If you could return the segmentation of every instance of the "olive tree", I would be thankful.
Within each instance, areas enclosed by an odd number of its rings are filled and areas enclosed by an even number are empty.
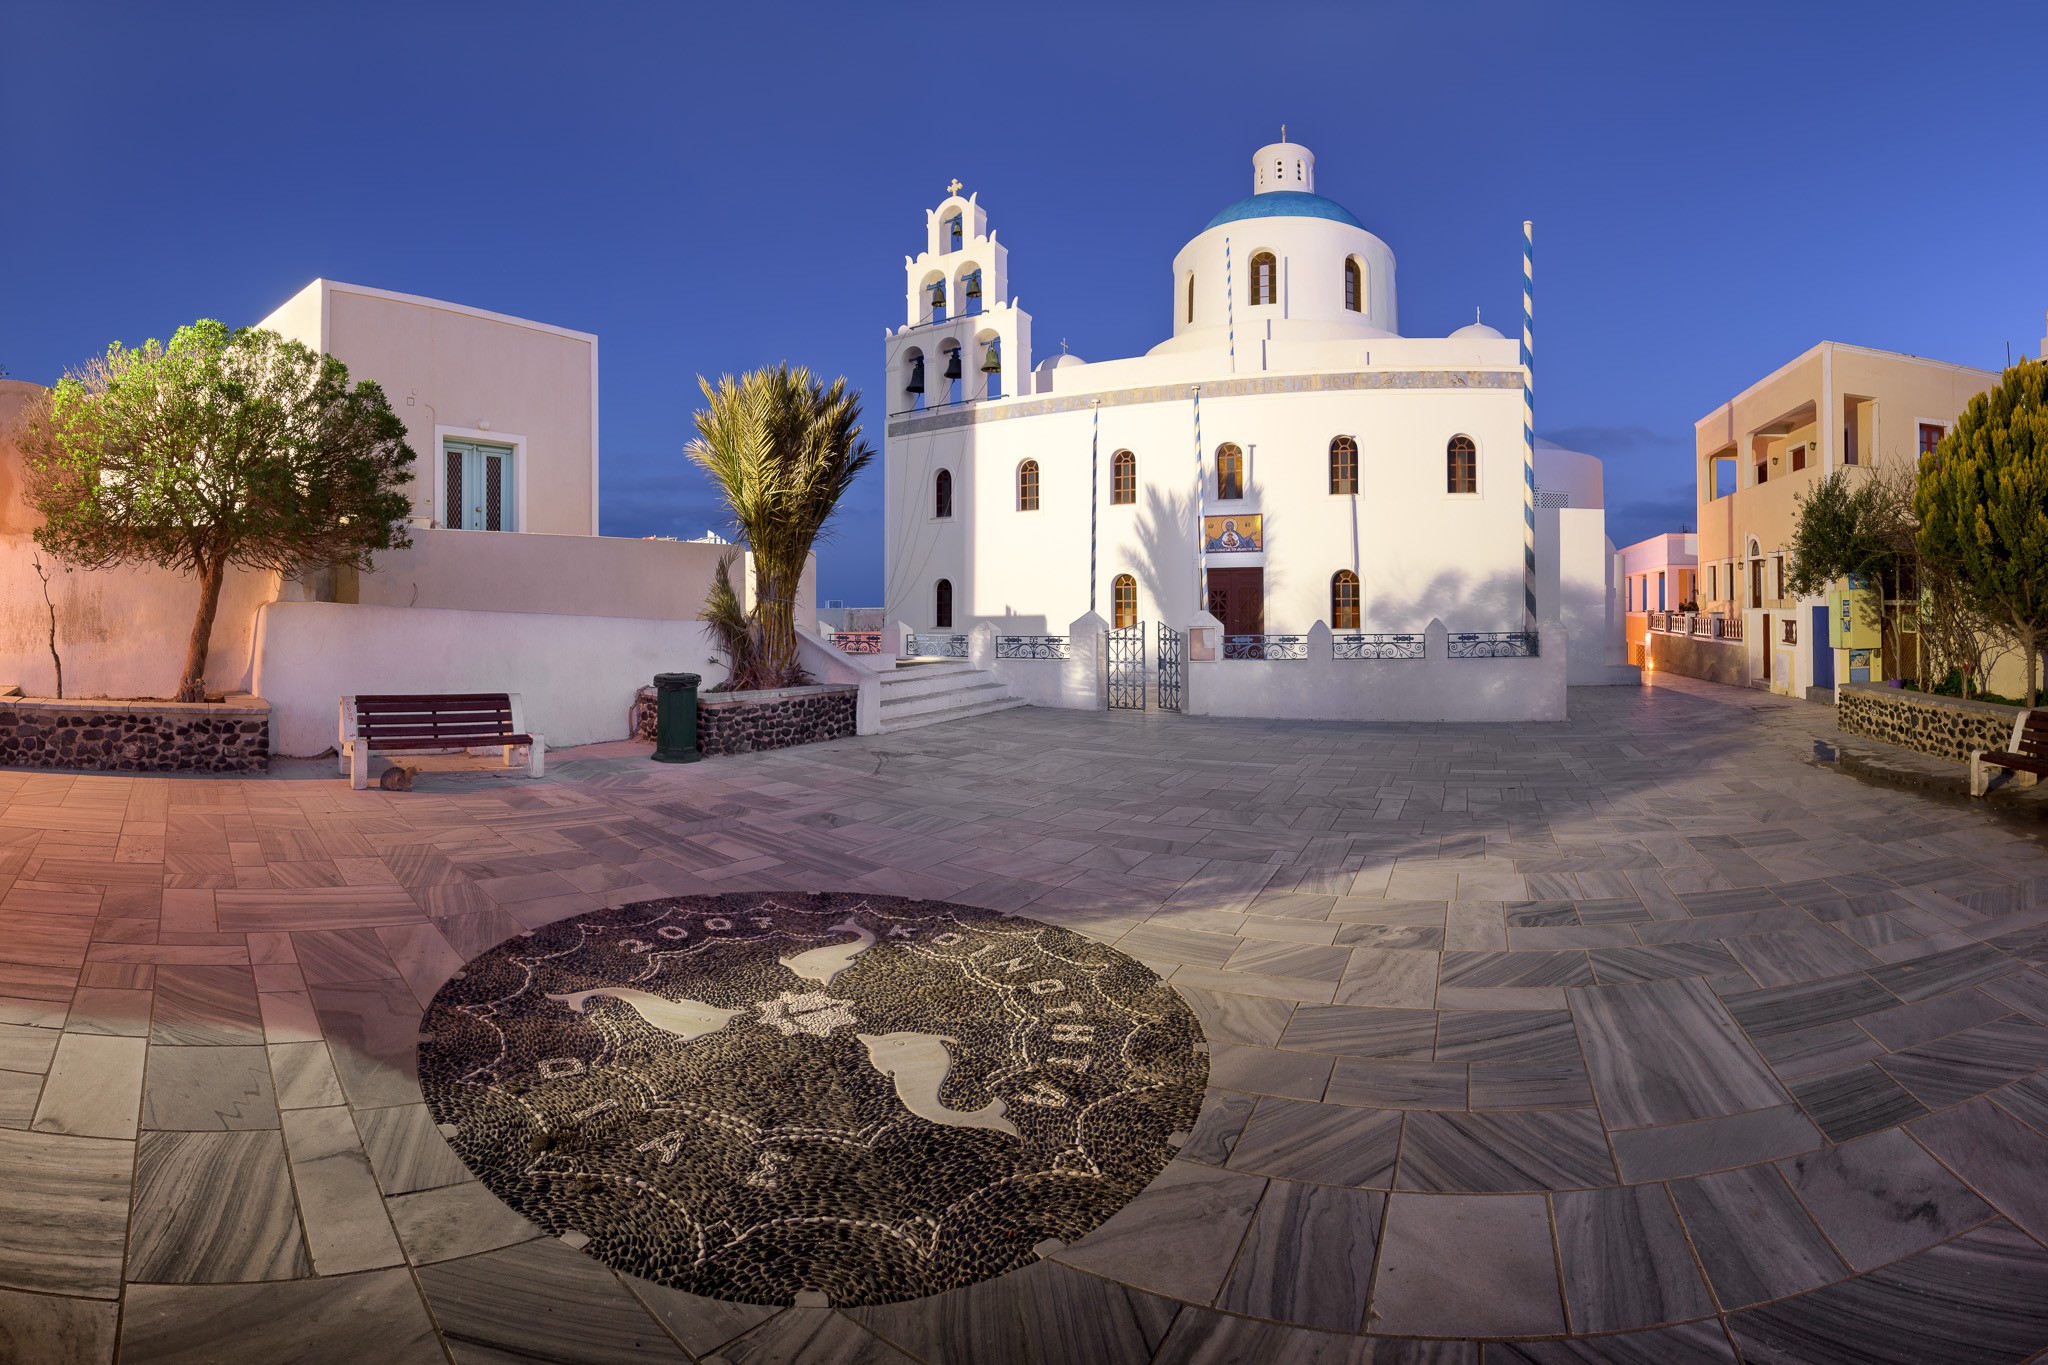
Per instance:
[[[2007,370],[1997,387],[1976,396],[1936,447],[1921,457],[1914,505],[1919,521],[1917,544],[1926,559],[1952,568],[1961,594],[1975,609],[2009,633],[2026,658],[2026,706],[2035,704],[2041,647],[2048,638],[2048,361],[2023,360]]]
[[[42,549],[82,569],[149,563],[197,577],[199,599],[176,699],[203,701],[207,653],[224,577],[229,566],[294,573],[319,564],[368,567],[373,551],[405,546],[410,501],[401,489],[414,457],[403,426],[374,380],[351,385],[345,365],[271,332],[203,320],[179,329],[166,346],[152,339],[137,349],[115,344],[29,405],[20,430],[26,500],[45,520],[34,536]]]

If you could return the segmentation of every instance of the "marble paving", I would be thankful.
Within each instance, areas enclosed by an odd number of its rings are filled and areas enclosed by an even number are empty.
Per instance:
[[[668,768],[627,744],[555,754],[544,782],[428,771],[412,792],[352,791],[323,764],[284,765],[267,780],[0,773],[0,1359],[40,1362],[919,1362],[1770,1363],[1954,1365],[2038,1360],[2048,1348],[2048,853],[2039,823],[1978,803],[1864,782],[1813,758],[1838,737],[1828,708],[1682,680],[1644,689],[1575,689],[1564,725],[1328,725],[1018,710],[920,731]],[[531,1222],[471,1173],[421,1088],[430,1005],[472,958],[575,917],[679,896],[908,897],[1021,915],[1120,951],[1168,982],[1207,1036],[1207,1093],[1162,1172],[1092,1232],[1035,1245],[1017,1269],[927,1297],[862,1304],[797,1292],[788,1305],[732,1303],[645,1278],[594,1255],[590,1231]],[[591,1010],[616,1028],[639,1011],[611,998]]]

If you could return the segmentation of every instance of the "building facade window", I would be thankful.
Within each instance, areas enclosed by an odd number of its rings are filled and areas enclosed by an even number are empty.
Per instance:
[[[1754,481],[1757,486],[1768,482],[1769,461],[1767,456],[1759,456],[1756,460],[1754,466]]]
[[[1806,467],[1808,447],[1803,444],[1793,448],[1791,455],[1791,467],[1793,471],[1800,471]],[[1854,463],[1850,459],[1848,463]]]
[[[1216,495],[1219,501],[1242,499],[1244,484],[1243,458],[1241,450],[1234,444],[1227,443],[1218,448],[1216,456]]]
[[[1706,569],[1707,599],[1712,600],[1718,600],[1716,566],[1710,565]]]
[[[1848,465],[1856,465],[1861,461],[1857,441],[1857,425],[1852,421],[1843,426],[1843,464]]]
[[[1185,320],[1189,325],[1194,321],[1195,299],[1195,276],[1191,273],[1188,278],[1186,288],[1185,311]]]
[[[940,469],[935,480],[935,493],[934,516],[941,519],[950,518],[953,514],[953,479],[950,470]]]
[[[1348,311],[1363,312],[1365,295],[1362,271],[1359,261],[1355,258],[1350,258],[1345,261],[1344,272],[1344,306]]]
[[[1111,501],[1113,505],[1133,505],[1136,500],[1136,463],[1134,454],[1127,450],[1119,450],[1112,456],[1112,492]]]
[[[1249,263],[1249,302],[1253,305],[1272,304],[1277,301],[1277,259],[1271,252],[1259,252],[1252,256]]]
[[[1939,423],[1918,423],[1919,454],[1925,455],[1932,452],[1946,434],[1945,427]]]
[[[1456,495],[1477,494],[1477,470],[1476,445],[1467,435],[1453,436],[1447,446],[1447,492]]]
[[[1338,436],[1330,443],[1329,464],[1329,477],[1330,493],[1340,495],[1358,493],[1358,454],[1356,440],[1348,436]]]
[[[513,466],[516,451],[511,447],[451,440],[444,443],[444,525],[449,529],[508,531],[516,529]]]
[[[935,585],[934,624],[938,629],[950,629],[953,624],[953,589],[949,579],[939,579]]]
[[[1137,623],[1137,591],[1134,576],[1126,574],[1114,577],[1112,588],[1113,627],[1119,629],[1129,628]]]
[[[1356,574],[1348,570],[1340,570],[1331,578],[1331,629],[1356,631],[1360,628],[1360,601],[1359,580]]]
[[[1040,507],[1040,469],[1037,461],[1028,459],[1021,463],[1018,471],[1017,494],[1018,511],[1038,511]]]

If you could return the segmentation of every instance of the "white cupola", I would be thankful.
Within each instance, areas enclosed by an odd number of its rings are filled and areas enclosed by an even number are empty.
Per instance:
[[[1314,192],[1314,154],[1303,145],[1286,140],[1283,127],[1283,140],[1260,148],[1254,157],[1254,194],[1260,194],[1282,191]]]

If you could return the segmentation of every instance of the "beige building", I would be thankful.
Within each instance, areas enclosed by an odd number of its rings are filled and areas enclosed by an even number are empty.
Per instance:
[[[1828,695],[1841,682],[1899,676],[1900,661],[1830,648],[1825,597],[1795,597],[1788,586],[1790,548],[1801,496],[1838,467],[1859,474],[1916,459],[1940,440],[1973,396],[1997,384],[1997,373],[1924,358],[1824,341],[1746,389],[1695,423],[1699,617],[1672,621],[1669,632],[1652,632],[1651,650],[1654,667],[1792,695]]]
[[[412,488],[416,521],[433,528],[598,535],[598,338],[592,334],[443,301],[317,278],[258,324],[343,361],[353,380],[375,379],[408,427],[409,442],[419,457]]]

